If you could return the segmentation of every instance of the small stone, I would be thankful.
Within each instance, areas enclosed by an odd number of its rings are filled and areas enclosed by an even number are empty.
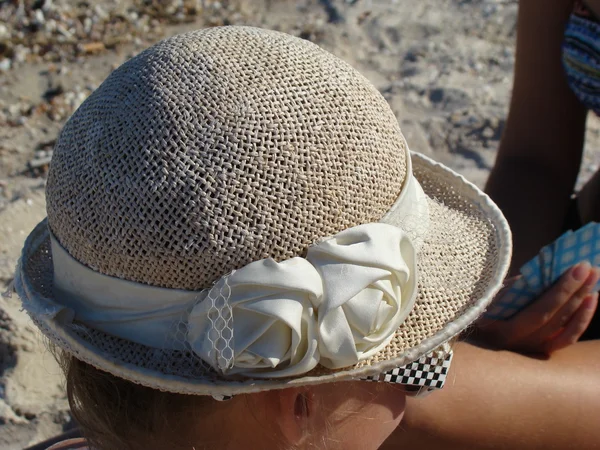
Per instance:
[[[25,62],[27,57],[30,53],[30,50],[24,46],[20,44],[16,46],[15,45],[14,52],[13,61],[20,63],[21,63]]]
[[[491,127],[487,127],[483,130],[482,135],[483,137],[487,139],[491,139],[495,136],[495,132]]]
[[[93,23],[91,18],[87,17],[84,19],[83,26],[84,32],[89,35],[92,29]]]
[[[21,114],[21,104],[19,103],[14,103],[10,105],[9,105],[7,109],[8,112],[11,117],[11,118],[15,119],[17,116]]]
[[[105,20],[109,18],[109,16],[107,12],[99,5],[97,4],[94,9],[95,12],[99,18]]]
[[[57,24],[56,20],[52,19],[50,19],[46,21],[44,27],[45,31],[50,34],[54,33],[56,30]]]
[[[52,0],[45,0],[43,6],[42,5],[42,10],[45,12],[47,12],[53,9],[53,4]]]
[[[63,36],[68,39],[73,38],[73,34],[61,23],[58,23],[56,26],[56,31],[57,31]]]
[[[2,58],[4,59],[0,60],[0,71],[6,71],[10,70],[11,66],[12,63],[10,59],[6,58]]]
[[[42,10],[40,9],[36,9],[34,15],[34,23],[40,26],[44,24],[45,22],[45,18]]]
[[[484,18],[488,18],[495,15],[498,10],[498,9],[497,5],[493,4],[487,4],[489,5],[485,5],[482,12],[483,12],[483,16]]]
[[[105,50],[105,46],[103,42],[88,42],[90,43],[85,43],[80,46],[83,52],[87,54],[99,53],[100,52],[104,50]]]

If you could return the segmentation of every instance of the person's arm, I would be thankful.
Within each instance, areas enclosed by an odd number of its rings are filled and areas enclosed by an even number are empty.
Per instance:
[[[600,449],[600,428],[597,423],[600,412],[600,341],[589,341],[576,344],[554,354],[546,360],[532,358],[513,353],[487,350],[464,343],[457,343],[446,387],[424,398],[409,398],[403,421],[381,449],[387,450],[406,448],[458,450],[489,449],[534,450]]]
[[[542,246],[557,238],[560,234],[580,165],[584,139],[586,110],[578,101],[568,86],[562,65],[562,45],[565,26],[573,6],[573,0],[521,0],[519,7],[516,59],[513,90],[509,113],[496,162],[485,189],[504,212],[513,230],[515,248],[513,259],[513,269],[520,267],[526,260],[536,254]]]

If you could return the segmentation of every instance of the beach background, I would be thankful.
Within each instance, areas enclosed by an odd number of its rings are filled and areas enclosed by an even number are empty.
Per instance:
[[[443,162],[482,188],[493,165],[509,104],[515,53],[517,1],[508,0],[256,0],[248,1],[176,0],[74,1],[52,0],[22,1],[12,0],[0,2],[0,290],[9,287],[25,236],[45,215],[44,185],[53,146],[60,130],[70,115],[115,67],[163,37],[209,26],[241,24],[280,30],[313,41],[354,66],[382,92],[396,115],[410,148]],[[20,450],[72,427],[60,370],[46,349],[43,341],[14,296],[0,298],[0,449]],[[580,184],[600,166],[600,120],[590,115]]]

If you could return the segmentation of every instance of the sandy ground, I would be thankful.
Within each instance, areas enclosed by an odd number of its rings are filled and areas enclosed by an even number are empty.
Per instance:
[[[67,117],[114,68],[159,38],[209,25],[244,24],[281,30],[311,40],[352,64],[372,81],[391,104],[411,149],[431,155],[482,187],[494,162],[510,95],[514,57],[516,2],[497,0],[374,0],[342,1],[295,0],[238,2],[162,2],[141,2],[91,1],[84,21],[80,13],[69,9],[69,2],[24,2],[25,6],[37,4],[38,10],[15,10],[22,1],[0,3],[0,288],[9,284],[25,236],[45,216],[44,179],[53,144]],[[25,313],[20,311],[18,298],[0,298],[0,449],[20,449],[60,432],[71,425],[60,372]],[[581,180],[586,179],[600,164],[600,121],[590,117]],[[27,23],[15,21],[16,14],[30,15]]]

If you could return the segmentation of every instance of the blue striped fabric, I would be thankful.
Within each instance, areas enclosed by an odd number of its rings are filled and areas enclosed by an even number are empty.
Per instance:
[[[600,115],[600,24],[590,17],[582,17],[573,13],[565,30],[563,49],[563,63],[570,87],[581,102],[589,109]]]

